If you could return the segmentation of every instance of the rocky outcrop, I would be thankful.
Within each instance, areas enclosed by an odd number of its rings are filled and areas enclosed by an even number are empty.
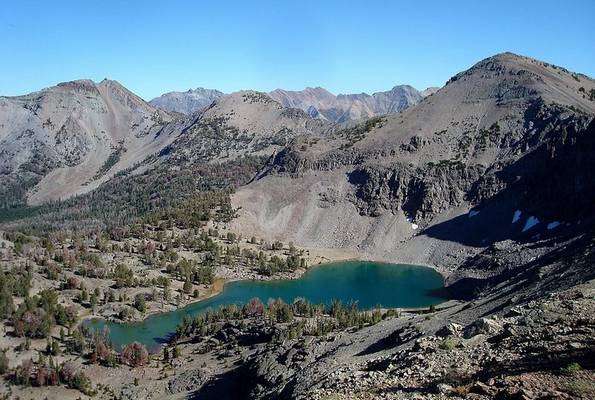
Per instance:
[[[466,194],[484,171],[482,166],[467,166],[463,164],[453,163],[446,163],[441,165],[416,168],[400,164],[388,167],[363,166],[355,169],[348,174],[348,181],[356,187],[355,194],[353,201],[364,215],[378,216],[386,209],[396,213],[402,211],[413,220],[417,221],[427,219],[449,208],[461,205],[466,199]]]

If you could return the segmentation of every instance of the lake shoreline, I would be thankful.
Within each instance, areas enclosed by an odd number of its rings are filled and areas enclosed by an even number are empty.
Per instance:
[[[278,274],[274,276],[240,277],[233,277],[227,278],[216,276],[214,283],[208,287],[208,294],[204,294],[195,299],[190,300],[166,310],[153,308],[144,313],[143,317],[127,321],[123,321],[117,318],[111,318],[96,314],[90,314],[81,317],[76,326],[82,325],[87,321],[104,320],[102,321],[124,324],[130,324],[141,323],[153,316],[174,312],[204,301],[221,294],[224,290],[226,285],[233,282],[259,282],[288,281],[300,279],[305,274],[314,268],[327,266],[335,263],[342,262],[358,261],[384,264],[405,265],[409,264],[381,259],[372,259],[367,257],[359,258],[354,255],[351,251],[344,249],[338,249],[301,248],[308,253],[305,257],[309,266],[306,268],[299,268],[295,271]],[[444,283],[449,275],[446,270],[441,269],[434,265],[420,264],[414,264],[417,266],[432,269],[440,275]],[[412,312],[421,311],[428,307],[414,307],[400,310],[406,312]],[[444,297],[444,301],[437,304],[444,304],[450,300]],[[330,258],[323,255],[321,253],[329,254]]]
[[[203,294],[196,298],[190,298],[175,306],[172,306],[168,309],[151,308],[144,313],[142,317],[124,321],[120,319],[93,313],[81,316],[75,327],[82,325],[87,321],[94,320],[100,320],[118,323],[140,323],[153,316],[161,314],[173,312],[203,301],[207,300],[222,293],[226,284],[233,282],[244,281],[266,281],[293,280],[301,278],[308,271],[315,267],[336,262],[345,261],[358,261],[356,255],[349,250],[339,249],[299,248],[302,251],[306,253],[304,257],[308,266],[307,268],[299,268],[292,272],[288,272],[280,273],[274,276],[268,276],[253,274],[246,276],[232,276],[216,276],[214,283],[207,288],[207,293]],[[369,261],[367,260],[359,260],[360,261]]]
[[[443,304],[447,300],[433,294],[434,290],[443,287],[443,277],[433,269],[428,267],[407,264],[397,265],[390,263],[365,260],[347,261],[342,261],[318,264],[306,270],[296,271],[289,280],[285,277],[274,277],[266,280],[258,279],[221,281],[217,288],[201,299],[169,311],[147,314],[142,320],[132,321],[117,321],[91,317],[86,318],[84,324],[95,329],[109,328],[111,338],[116,346],[122,346],[135,341],[145,344],[152,352],[157,351],[167,342],[167,338],[187,316],[192,318],[205,312],[210,309],[214,310],[228,304],[244,304],[252,298],[256,297],[266,304],[267,300],[279,298],[289,304],[296,298],[304,298],[313,304],[329,304],[334,300],[338,300],[345,304],[356,303],[361,311],[392,309],[404,312],[425,312],[432,306]],[[210,300],[223,292],[222,297]]]

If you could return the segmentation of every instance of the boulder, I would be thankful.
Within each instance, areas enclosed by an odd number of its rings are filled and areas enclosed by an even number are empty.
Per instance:
[[[461,336],[463,329],[462,325],[455,323],[451,322],[442,328],[437,332],[437,335],[441,337],[456,336]]]
[[[490,336],[494,335],[498,333],[502,330],[502,326],[500,322],[490,318],[481,318],[465,328],[464,333],[464,338],[469,338],[475,336],[479,334],[484,334]]]

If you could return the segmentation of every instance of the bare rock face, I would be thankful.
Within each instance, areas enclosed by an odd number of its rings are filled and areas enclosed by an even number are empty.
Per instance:
[[[497,321],[493,319],[489,318],[480,318],[464,330],[463,335],[466,338],[470,338],[476,335],[481,334],[493,336],[498,333],[502,330],[501,324]]]
[[[432,95],[437,92],[440,88],[438,87],[429,87],[424,90],[421,91],[421,95],[424,97],[426,97]]]
[[[181,373],[176,375],[168,384],[168,389],[169,393],[174,394],[193,391],[201,387],[210,379],[212,372],[204,368],[196,368],[198,369],[185,370]]]

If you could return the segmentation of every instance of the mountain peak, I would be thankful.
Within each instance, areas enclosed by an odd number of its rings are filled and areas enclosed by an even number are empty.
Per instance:
[[[126,87],[116,80],[112,80],[107,78],[105,78],[96,85],[99,87],[115,87],[129,91]]]
[[[56,87],[68,89],[79,90],[84,90],[89,91],[96,90],[96,84],[90,79],[79,79],[76,80],[69,81],[57,83]],[[51,87],[47,89],[52,89]]]
[[[197,111],[204,109],[225,95],[224,93],[215,89],[209,89],[201,87],[198,87],[194,89],[191,88],[184,92],[177,92],[175,91],[166,93],[149,101],[150,104],[164,110],[189,115]]]

